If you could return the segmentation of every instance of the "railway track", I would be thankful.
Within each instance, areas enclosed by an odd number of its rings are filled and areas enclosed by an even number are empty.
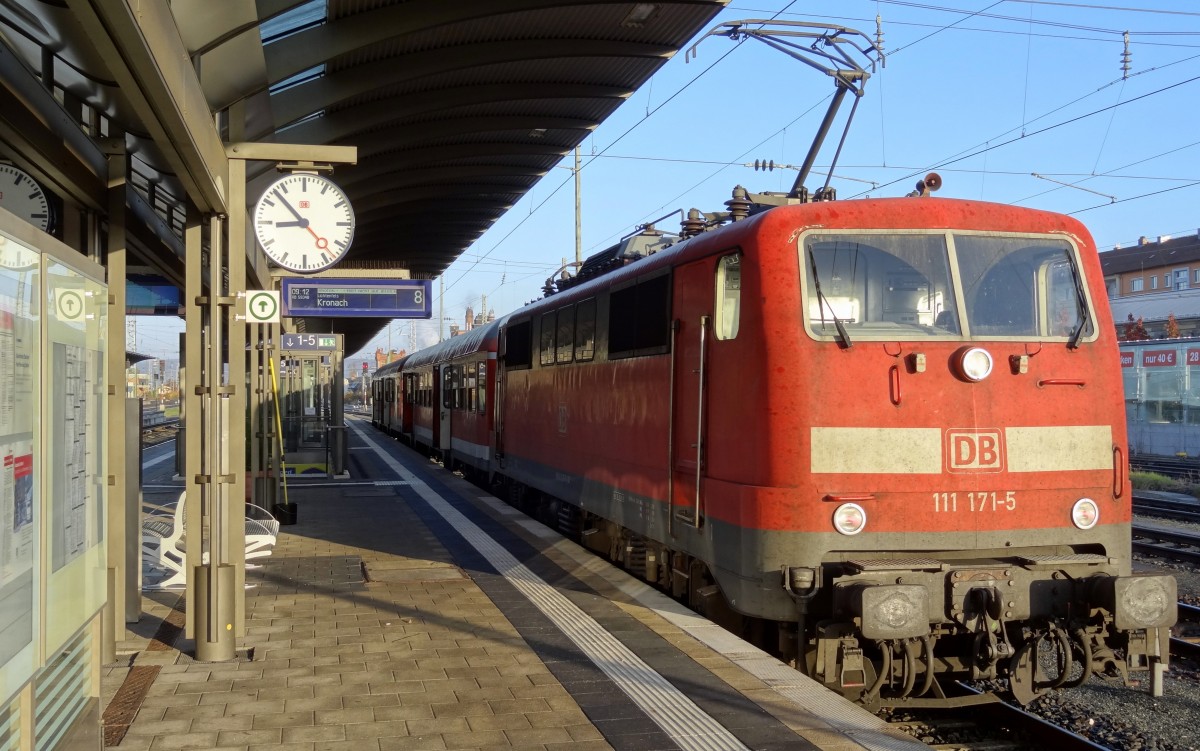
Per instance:
[[[179,419],[174,420],[150,426],[144,426],[142,429],[141,438],[143,447],[150,447],[159,445],[173,439],[180,425]]]
[[[992,702],[954,709],[913,711],[896,709],[888,722],[939,751],[1024,751],[1030,749],[1054,749],[1058,751],[1099,751],[1107,748],[1023,709],[997,700]],[[963,685],[964,690],[983,695],[975,689]]]
[[[1135,492],[1133,496],[1133,508],[1136,513],[1150,515],[1163,518],[1200,524],[1200,502],[1194,499],[1153,497]]]
[[[1200,459],[1194,458],[1179,458],[1163,456],[1132,456],[1129,461],[1130,469],[1134,471],[1141,471],[1152,472],[1174,478],[1183,479],[1200,480]]]

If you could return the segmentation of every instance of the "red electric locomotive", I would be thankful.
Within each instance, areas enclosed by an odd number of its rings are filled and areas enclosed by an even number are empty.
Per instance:
[[[547,287],[549,295],[452,347],[453,341],[406,359],[399,371],[440,389],[445,406],[424,442],[489,475],[510,499],[714,618],[771,647],[818,681],[865,703],[955,704],[953,679],[1004,679],[1021,702],[1103,670],[1150,669],[1159,689],[1175,612],[1175,582],[1170,576],[1132,575],[1125,422],[1115,336],[1094,243],[1081,223],[1062,215],[989,203],[931,198],[806,202],[740,191],[716,222],[693,211],[680,238],[647,230],[588,260],[576,278]],[[495,369],[491,360],[498,331],[500,356]],[[1037,657],[1054,651],[1053,669]]]

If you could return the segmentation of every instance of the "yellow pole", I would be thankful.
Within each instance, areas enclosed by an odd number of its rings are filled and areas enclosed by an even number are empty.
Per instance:
[[[283,490],[284,505],[289,504],[286,477],[286,467],[284,447],[282,436],[281,411],[278,396],[278,386],[273,357],[268,357],[268,363],[271,379],[272,393],[274,401],[274,407],[281,472],[281,479]]]

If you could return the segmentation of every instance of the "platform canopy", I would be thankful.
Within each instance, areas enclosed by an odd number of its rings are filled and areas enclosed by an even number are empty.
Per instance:
[[[189,168],[191,152],[204,153],[205,138],[176,134],[162,121],[153,94],[160,79],[183,116],[216,119],[220,140],[357,146],[358,164],[337,168],[332,177],[346,189],[355,207],[359,227],[351,250],[339,268],[378,273],[403,270],[414,278],[435,278],[717,14],[728,0],[678,0],[648,3],[595,0],[220,0],[174,0],[160,11],[129,0],[20,3],[21,14],[5,10],[0,42],[32,71],[52,75],[54,86],[109,118],[123,133],[132,156],[133,183],[177,240],[182,230],[182,213],[163,209],[175,198],[220,192]],[[173,72],[148,53],[180,45],[195,79],[208,112],[194,112],[172,84]],[[382,325],[379,320],[328,321],[305,321],[301,329],[345,332],[348,352],[364,344]],[[138,233],[143,256],[177,253],[161,227]],[[252,202],[276,174],[272,163],[250,164],[247,200]],[[226,113],[244,113],[245,130],[240,139],[229,139]],[[145,259],[150,271],[174,265]]]

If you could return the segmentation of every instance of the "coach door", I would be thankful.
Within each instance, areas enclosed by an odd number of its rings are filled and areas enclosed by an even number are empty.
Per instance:
[[[672,391],[670,396],[672,416],[670,448],[672,471],[670,479],[673,510],[672,530],[682,523],[700,527],[703,522],[705,427],[704,413],[706,404],[705,364],[710,334],[712,289],[713,285],[712,260],[702,260],[676,269],[672,289]]]
[[[450,365],[442,365],[434,372],[440,383],[440,392],[437,404],[437,418],[434,422],[434,447],[444,452],[450,448],[452,434],[451,430],[452,402],[454,397],[456,384],[454,382],[455,367]]]

